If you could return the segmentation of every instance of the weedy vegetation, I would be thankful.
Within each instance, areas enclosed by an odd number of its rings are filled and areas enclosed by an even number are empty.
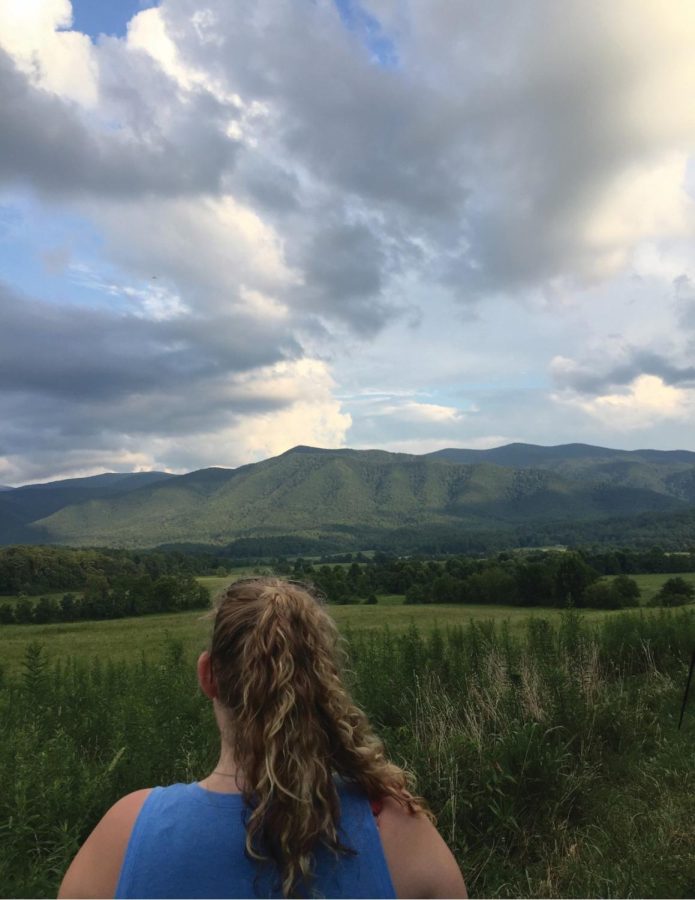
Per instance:
[[[490,620],[423,631],[414,626],[405,631],[344,629],[350,660],[347,676],[357,699],[371,717],[394,759],[410,768],[438,817],[438,826],[459,860],[472,896],[636,896],[689,897],[695,892],[695,763],[693,745],[695,710],[688,710],[682,731],[675,729],[688,661],[695,639],[695,610],[683,609],[620,613],[596,621],[570,610],[557,619],[531,616],[523,632]],[[169,640],[161,654],[126,660],[73,657],[49,661],[45,644],[29,642],[19,671],[5,672],[1,679],[0,810],[0,884],[3,896],[52,897],[71,858],[106,809],[121,795],[141,787],[202,778],[216,760],[217,736],[211,711],[195,685],[194,656],[177,640]]]

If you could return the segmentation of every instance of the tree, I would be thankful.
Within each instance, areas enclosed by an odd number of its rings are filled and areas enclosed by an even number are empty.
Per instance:
[[[615,609],[620,608],[621,600],[619,593],[614,588],[612,584],[607,581],[597,581],[588,586],[584,591],[582,605],[589,608],[608,609]]]
[[[62,620],[67,622],[72,621],[78,618],[79,612],[77,608],[75,596],[71,593],[65,593],[60,602],[61,615],[60,616]]]
[[[581,607],[583,603],[585,589],[599,577],[597,572],[591,567],[576,553],[565,553],[558,563],[555,579],[555,589],[556,599],[559,605]]]
[[[516,572],[516,577],[518,601],[521,606],[546,605],[552,605],[554,594],[554,573],[550,564],[539,562],[531,562],[520,565]]]
[[[692,602],[695,598],[695,586],[679,576],[667,580],[653,599],[650,605],[671,607],[684,605]]]
[[[291,574],[292,569],[288,560],[284,557],[278,557],[275,562],[273,566],[273,570],[275,575],[282,576],[286,576]]]
[[[34,607],[33,612],[33,621],[37,624],[44,624],[49,623],[58,619],[58,608],[55,602],[45,597],[41,597]]]
[[[499,566],[494,565],[488,567],[477,573],[472,575],[463,583],[467,602],[485,604],[515,604],[517,597],[517,585],[514,577]]]
[[[427,594],[425,586],[421,584],[415,583],[409,587],[405,593],[405,604],[423,604],[428,602]]]
[[[618,595],[621,601],[621,607],[634,607],[638,606],[641,593],[639,586],[635,580],[624,574],[621,574],[614,578],[612,582],[613,589]]]
[[[33,618],[33,608],[31,602],[25,597],[20,598],[15,607],[15,619],[18,624],[28,624],[32,622]]]
[[[437,577],[432,584],[432,601],[436,603],[454,603],[459,601],[461,590],[461,582],[456,578],[448,574],[442,574]]]

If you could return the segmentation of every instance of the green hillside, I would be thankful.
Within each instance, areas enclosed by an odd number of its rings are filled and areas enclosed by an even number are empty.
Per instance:
[[[502,465],[476,455],[477,463],[459,462],[450,454],[484,453],[495,458],[495,451],[451,451],[423,456],[370,451],[332,450],[298,447],[277,457],[234,470],[207,469],[145,485],[126,492],[76,501],[33,521],[29,527],[33,541],[85,545],[152,546],[163,543],[194,542],[220,545],[239,538],[281,535],[300,535],[312,538],[385,532],[424,529],[465,531],[507,529],[530,523],[584,523],[647,513],[668,514],[691,510],[695,501],[695,454],[680,453],[656,458],[595,447],[593,460],[586,445],[570,445],[564,456],[561,448],[532,448],[553,453],[531,453],[538,465]],[[522,448],[516,455],[528,460],[529,444],[498,448],[497,457],[514,458],[514,446]]]
[[[31,527],[32,523],[48,516],[61,509],[94,499],[116,496],[176,477],[164,472],[140,472],[136,473],[104,473],[100,475],[4,489],[0,493],[0,544],[26,542],[32,542],[35,534]]]

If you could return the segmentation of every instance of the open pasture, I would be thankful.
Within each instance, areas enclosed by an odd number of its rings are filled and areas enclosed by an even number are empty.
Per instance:
[[[695,587],[695,573],[679,573],[675,574],[667,573],[658,573],[656,574],[641,574],[629,576],[637,582],[641,592],[640,604],[645,606],[656,595],[666,581],[670,578],[679,577],[691,584]]]
[[[17,671],[29,642],[44,642],[47,660],[91,657],[127,661],[158,655],[170,640],[180,641],[188,653],[198,652],[206,646],[210,624],[198,610],[112,620],[14,626],[0,626],[0,663],[8,672]],[[513,633],[522,630],[530,617],[543,617],[557,625],[562,611],[549,607],[524,607],[505,605],[439,604],[405,605],[402,594],[379,595],[377,604],[329,605],[330,612],[341,630],[379,631],[386,626],[395,633],[403,632],[413,625],[423,631],[466,625],[469,621],[506,622]],[[224,576],[200,576],[196,579],[207,589],[212,598],[234,580],[260,574],[270,574],[268,570],[247,566]],[[641,604],[648,603],[671,574],[633,575],[642,590]],[[584,622],[592,624],[614,615],[613,611],[587,610],[580,612]],[[681,576],[695,584],[695,572]],[[47,595],[60,599],[61,593]]]
[[[46,658],[50,662],[71,657],[133,662],[144,658],[158,657],[171,640],[180,641],[187,653],[200,652],[206,646],[211,624],[199,610],[101,621],[91,621],[42,625],[0,626],[0,659],[8,672],[16,671],[20,666],[27,646],[35,640],[44,644]],[[413,625],[423,632],[467,624],[471,621],[508,622],[511,631],[522,631],[530,616],[543,617],[557,624],[562,612],[555,608],[450,604],[404,605],[400,595],[379,596],[378,605],[329,605],[329,611],[341,630],[377,632],[386,626],[395,633],[402,633]],[[585,622],[594,622],[616,614],[608,611],[592,610],[580,613]],[[204,579],[228,583],[229,579]]]

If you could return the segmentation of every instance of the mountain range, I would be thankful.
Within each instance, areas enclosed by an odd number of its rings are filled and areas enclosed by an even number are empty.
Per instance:
[[[547,535],[552,523],[565,534],[569,526],[614,521],[629,523],[650,513],[662,521],[695,522],[695,452],[643,450],[627,451],[576,444],[548,447],[517,443],[487,450],[449,449],[418,455],[371,450],[327,449],[298,446],[278,456],[234,469],[208,468],[177,476],[165,472],[115,473],[0,490],[0,543],[49,543],[82,546],[150,547],[160,545],[195,543],[221,546],[242,539],[294,536],[359,549],[378,543],[378,536],[395,532],[456,534],[510,530],[542,524]]]

